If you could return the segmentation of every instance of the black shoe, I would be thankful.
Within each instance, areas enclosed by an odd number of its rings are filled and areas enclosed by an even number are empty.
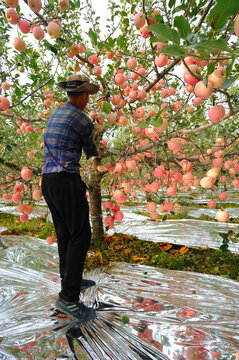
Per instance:
[[[96,285],[95,281],[92,280],[82,279],[81,284],[80,290],[84,290],[88,288]]]
[[[56,308],[65,313],[69,315],[80,322],[85,322],[90,320],[94,318],[95,316],[95,310],[86,306],[81,302],[80,301],[70,302],[64,300],[60,297],[59,296],[56,300],[55,304]]]

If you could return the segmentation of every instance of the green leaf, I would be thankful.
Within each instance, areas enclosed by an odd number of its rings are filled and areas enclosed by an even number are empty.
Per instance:
[[[204,50],[202,49],[198,49],[198,51],[197,51],[201,58],[205,58],[208,59],[206,58],[210,59],[210,54]]]
[[[55,54],[59,53],[58,52],[58,51],[55,47],[50,45],[49,48],[49,50]]]
[[[120,48],[124,47],[125,43],[125,37],[123,35],[119,35],[118,39],[117,40],[117,44]]]
[[[129,26],[129,19],[127,18],[126,17],[123,21],[123,23],[125,26]]]
[[[198,36],[195,34],[191,33],[190,32],[187,36],[186,40],[191,43],[193,44],[197,43],[198,39]]]
[[[222,245],[218,248],[223,251],[228,251],[228,245],[226,244]]]
[[[175,5],[176,1],[177,0],[170,0],[168,5],[170,9]]]
[[[131,8],[131,14],[133,14],[135,10],[135,9],[137,6],[137,4],[133,4]]]
[[[38,138],[38,134],[32,132],[30,133],[31,139],[37,140]]]
[[[102,253],[102,259],[106,260],[107,258],[107,257],[106,253],[102,252],[101,255]]]
[[[97,45],[97,36],[93,30],[91,28],[88,33],[89,38],[90,36],[91,42],[95,45]]]
[[[203,82],[206,87],[208,86],[208,75],[204,78]]]
[[[109,103],[105,101],[103,104],[102,109],[104,113],[109,114],[111,111],[111,107],[110,103]]]
[[[127,316],[123,316],[121,320],[124,325],[129,323],[129,317]]]
[[[227,41],[222,39],[217,39],[219,40],[208,40],[201,42],[198,43],[194,45],[194,48],[199,49],[203,49],[207,50],[211,52],[212,51],[226,51],[231,52],[231,51],[227,44]]]
[[[113,47],[115,43],[115,39],[114,39],[110,37],[108,38],[108,42],[111,49]]]
[[[100,50],[104,48],[104,43],[102,42],[98,42],[98,49],[100,49]]]
[[[149,126],[146,124],[137,124],[137,127],[142,128],[146,128]]]
[[[217,233],[224,239],[227,239],[227,233],[219,233],[221,232]]]
[[[228,18],[231,16],[235,15],[239,10],[239,1],[237,0],[218,0],[216,4],[212,9],[209,14],[209,22],[212,28],[215,30],[221,29],[226,23]]]
[[[17,86],[15,89],[15,93],[17,96],[21,95],[21,91]]]
[[[12,151],[12,146],[11,145],[7,145],[6,148],[7,151]]]
[[[74,10],[75,9],[75,5],[73,1],[70,0],[69,2],[70,4],[70,8]]]
[[[158,42],[158,38],[155,36],[151,36],[150,38],[150,42],[153,43],[153,44]]]
[[[187,20],[182,16],[176,16],[174,20],[174,26],[177,27],[179,33],[182,38],[186,39],[188,34],[189,34],[190,30],[190,26]]]
[[[161,23],[162,23],[163,25],[164,21],[162,16],[158,14],[157,16],[156,14],[155,21],[156,24]]]
[[[236,56],[232,57],[232,59],[226,69],[226,77],[228,78],[231,73],[234,63],[236,59]]]
[[[234,77],[226,79],[222,86],[221,85],[221,89],[226,89],[230,87],[239,77],[239,76],[234,76]]]
[[[66,40],[61,38],[59,38],[55,40],[57,41],[55,42],[60,43],[66,43]]]
[[[152,118],[150,122],[152,126],[156,127],[154,128],[160,127],[163,123],[163,118],[160,116],[155,116],[157,117]]]
[[[77,71],[80,67],[79,63],[77,60],[74,67],[75,71]]]
[[[164,45],[161,50],[161,51],[164,55],[171,56],[186,56],[187,54],[187,50],[177,45]]]
[[[175,8],[174,8],[172,12],[173,14],[182,10],[186,10],[188,6],[189,5],[183,4],[179,6],[178,6]]]
[[[155,25],[148,26],[148,30],[154,33],[159,41],[165,42],[166,41],[171,41],[179,45],[180,43],[180,39],[179,35],[177,31],[164,24],[153,24]]]
[[[32,59],[30,63],[31,67],[35,70],[39,69],[38,68],[38,65],[36,61],[34,60],[36,59]]]
[[[214,61],[216,62],[212,62],[208,64],[207,69],[207,75],[211,75],[209,74],[213,73],[214,70],[216,65],[218,62],[219,61]]]

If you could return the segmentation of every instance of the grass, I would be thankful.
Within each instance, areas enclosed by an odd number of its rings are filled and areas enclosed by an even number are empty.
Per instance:
[[[45,239],[49,236],[55,236],[55,232],[53,223],[47,222],[45,217],[41,217],[29,220],[24,223],[19,220],[19,216],[9,214],[0,212],[0,220],[1,226],[8,229],[0,234],[3,235],[23,235],[36,237],[40,238]]]
[[[239,281],[239,255],[228,251],[224,251],[207,248],[190,248],[183,246],[164,243],[159,243],[140,240],[133,236],[127,236],[116,232],[113,236],[106,236],[106,241],[101,244],[97,242],[91,244],[90,251],[94,256],[87,259],[86,265],[88,269],[95,267],[95,264],[99,265],[106,265],[112,262],[121,262],[136,263],[168,269],[186,271],[196,272],[222,276]]]
[[[89,251],[89,255],[86,260],[85,268],[89,270],[101,266],[106,266],[113,262],[122,262],[135,263],[175,270],[179,270],[196,272],[222,276],[239,281],[239,255],[230,252],[206,248],[190,248],[183,246],[164,243],[159,243],[140,240],[133,236],[130,236],[119,233],[111,236],[106,235],[104,241],[92,240]],[[53,224],[46,221],[46,217],[41,217],[36,219],[32,219],[25,223],[20,222],[19,217],[5,213],[0,213],[0,222],[2,227],[6,227],[7,230],[0,234],[11,235],[26,235],[45,239],[49,236],[55,236],[55,232]]]

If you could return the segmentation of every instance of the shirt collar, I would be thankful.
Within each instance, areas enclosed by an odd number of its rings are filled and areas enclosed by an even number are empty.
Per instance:
[[[75,107],[79,110],[80,110],[77,105],[74,104],[69,101],[67,101],[66,104],[68,107],[69,105]]]

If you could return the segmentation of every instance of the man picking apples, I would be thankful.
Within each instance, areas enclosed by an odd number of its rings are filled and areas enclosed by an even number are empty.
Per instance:
[[[44,148],[45,154],[42,187],[42,192],[51,212],[57,236],[59,258],[60,263],[61,290],[56,301],[56,307],[79,321],[83,322],[92,319],[95,314],[95,310],[84,305],[79,299],[80,290],[95,285],[94,281],[82,279],[83,268],[91,237],[91,232],[89,220],[89,206],[85,195],[86,185],[81,179],[79,165],[83,149],[87,158],[98,155],[92,136],[93,126],[92,122],[83,111],[89,100],[89,94],[96,94],[100,87],[89,82],[89,78],[84,75],[70,75],[67,80],[59,83],[58,87],[62,90],[67,92],[68,100],[65,104],[55,110],[51,115],[44,136]]]

